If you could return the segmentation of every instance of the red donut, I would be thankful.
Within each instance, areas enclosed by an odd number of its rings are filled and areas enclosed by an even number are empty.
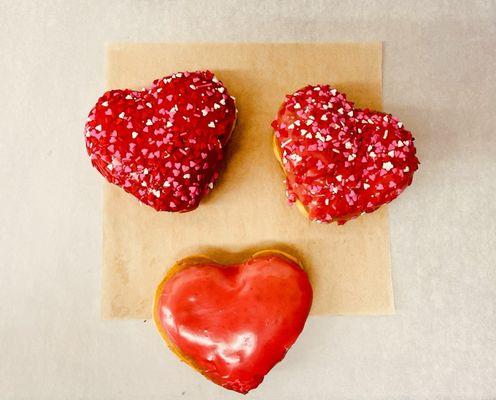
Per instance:
[[[289,202],[294,203],[312,220],[320,222],[335,222],[342,224],[364,213],[370,213],[394,199],[412,182],[413,176],[419,165],[412,135],[397,118],[385,113],[355,108],[345,95],[327,85],[313,86],[309,85],[287,96],[272,124],[274,131],[274,150],[286,176],[286,191]]]
[[[86,147],[93,165],[109,182],[121,187],[144,203],[159,211],[187,212],[195,209],[203,196],[212,189],[223,163],[224,152],[234,127],[237,113],[234,98],[229,95],[224,85],[209,71],[179,72],[154,81],[148,89],[138,90],[112,90],[105,93],[91,110],[85,127]]]
[[[157,289],[154,304],[154,319],[160,333],[172,351],[184,361],[217,384],[243,394],[257,387],[273,367],[282,360],[302,331],[312,303],[313,291],[307,275],[298,261],[289,255],[274,249],[257,253],[239,264],[223,265],[203,256],[194,256],[178,261],[169,271]]]

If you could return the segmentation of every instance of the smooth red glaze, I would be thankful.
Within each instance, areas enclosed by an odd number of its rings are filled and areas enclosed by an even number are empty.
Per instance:
[[[224,150],[235,124],[236,112],[234,99],[210,71],[180,72],[154,81],[150,88],[139,91],[129,90],[112,90],[105,93],[90,112],[86,125],[85,133],[87,150],[93,165],[109,182],[117,185],[158,211],[170,211],[183,212],[195,209],[204,195],[211,189],[218,176],[224,157]]]
[[[298,264],[280,255],[271,254],[256,256],[239,265],[224,266],[208,261],[186,267],[165,280],[158,289],[155,307],[155,317],[158,328],[176,352],[209,379],[225,388],[244,393],[258,386],[274,365],[281,360],[302,331],[309,312],[312,300],[312,289],[306,273]]]
[[[363,109],[354,108],[353,103],[347,100],[345,95],[326,85],[307,86],[287,96],[272,124],[281,154],[286,180],[287,195],[290,203],[299,200],[305,207],[311,220],[322,222],[336,222],[342,224],[364,213],[368,213],[393,200],[408,186],[412,183],[413,175],[419,164],[411,133],[403,128],[403,124],[389,114]]]

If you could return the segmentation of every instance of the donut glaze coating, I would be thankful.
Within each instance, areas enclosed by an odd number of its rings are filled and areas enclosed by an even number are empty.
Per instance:
[[[286,176],[286,191],[289,203],[298,203],[309,219],[321,222],[335,222],[342,224],[364,213],[370,213],[394,199],[412,183],[414,173],[419,165],[412,135],[398,119],[389,114],[363,109],[354,108],[353,103],[347,100],[345,95],[327,85],[313,86],[309,85],[287,96],[272,124],[275,134],[275,152]]]
[[[170,347],[178,356],[215,383],[228,389],[243,393],[257,387],[273,366],[282,359],[302,331],[309,312],[312,300],[312,289],[306,273],[297,262],[283,253],[270,251],[256,254],[243,263],[226,266],[218,264],[205,257],[194,257],[185,259],[177,263],[158,287],[155,300],[154,317],[159,331]]]
[[[93,166],[110,182],[121,187],[144,203],[159,211],[187,212],[195,209],[203,198],[213,187],[223,163],[225,149],[235,125],[236,115],[235,101],[228,93],[224,85],[209,71],[180,72],[154,81],[149,88],[141,90],[110,90],[100,98],[89,114],[85,129],[86,148]]]

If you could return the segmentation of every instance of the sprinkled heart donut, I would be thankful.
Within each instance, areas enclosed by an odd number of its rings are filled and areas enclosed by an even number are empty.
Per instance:
[[[310,220],[342,224],[364,213],[370,213],[394,199],[412,182],[413,176],[419,165],[412,135],[397,118],[385,113],[355,108],[345,95],[327,85],[313,86],[309,85],[287,96],[272,124],[274,131],[274,152],[281,164],[286,177],[286,193],[290,203],[295,203]]]
[[[275,364],[282,360],[303,329],[312,303],[312,288],[305,272],[293,257],[274,249],[255,254],[240,264],[222,265],[204,256],[189,257],[177,262],[157,288],[154,305],[154,317],[158,330],[172,351],[184,361],[218,385],[244,394],[257,387]]]
[[[196,208],[201,200],[213,187],[223,163],[225,149],[234,127],[237,113],[234,98],[230,96],[224,85],[209,71],[179,72],[154,81],[148,89],[138,90],[109,90],[101,97],[90,112],[85,129],[86,147],[93,165],[109,182],[121,187],[144,203],[159,211],[186,212]]]

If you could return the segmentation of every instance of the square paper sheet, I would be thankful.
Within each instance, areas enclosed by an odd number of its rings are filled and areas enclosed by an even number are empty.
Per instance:
[[[109,88],[140,88],[149,84],[155,79],[177,71],[211,69],[236,98],[239,112],[237,126],[228,149],[227,164],[213,191],[204,199],[197,210],[186,214],[160,213],[144,205],[118,187],[108,184],[104,188],[102,313],[104,318],[150,318],[155,289],[167,270],[176,260],[186,256],[202,254],[224,263],[239,261],[262,249],[279,249],[292,254],[302,261],[310,276],[314,290],[313,314],[389,314],[394,312],[390,268],[389,229],[386,207],[341,226],[311,223],[294,207],[290,207],[285,198],[282,171],[272,152],[272,132],[270,124],[285,95],[309,83],[329,83],[345,93],[358,107],[381,108],[381,81],[382,47],[380,43],[348,44],[324,44],[122,44],[109,46],[107,50],[107,79]]]

